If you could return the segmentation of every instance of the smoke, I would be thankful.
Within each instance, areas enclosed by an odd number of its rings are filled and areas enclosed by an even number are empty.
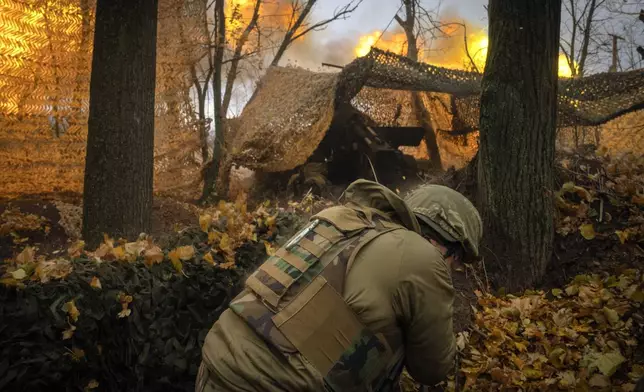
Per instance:
[[[352,61],[358,55],[363,55],[367,53],[371,45],[375,43],[378,48],[401,54],[406,54],[406,37],[401,27],[394,22],[384,33],[375,30],[366,34],[355,31],[346,32],[343,36],[332,36],[325,31],[319,32],[313,32],[292,44],[281,62],[282,65],[293,65],[316,71],[330,71],[334,68],[323,67],[322,62],[342,66]],[[465,19],[461,16],[455,7],[447,7],[440,15],[436,24],[439,28],[429,31],[420,38],[418,43],[420,60],[432,64],[451,68],[470,69],[471,63],[466,52],[464,35],[467,31],[467,41],[469,52],[479,70],[483,68],[485,61],[487,45],[487,33],[484,24]]]
[[[281,64],[288,64],[297,66],[314,71],[337,71],[337,69],[323,66],[322,63],[344,66],[355,58],[354,49],[358,40],[358,35],[341,37],[330,38],[325,32],[314,32],[310,35],[306,36],[292,44],[288,50]]]

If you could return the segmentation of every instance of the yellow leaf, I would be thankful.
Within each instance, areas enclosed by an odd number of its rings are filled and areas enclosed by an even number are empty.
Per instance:
[[[228,253],[232,253],[234,251],[233,250],[231,246],[231,241],[229,236],[227,233],[223,233],[219,244],[219,248],[224,252]]]
[[[63,331],[62,338],[63,340],[67,340],[72,338],[76,328],[74,325],[69,324],[69,328]]]
[[[614,232],[618,237],[621,244],[624,244],[628,238],[629,236],[629,232],[627,231],[622,231],[618,230]]]
[[[12,278],[18,280],[23,280],[27,275],[24,269],[21,268],[12,272],[11,273]]]
[[[276,251],[275,249],[269,242],[265,241],[264,242],[265,248],[267,255],[272,256],[274,256]]]
[[[144,251],[144,262],[147,266],[151,266],[151,265],[160,263],[164,259],[164,255],[160,247],[155,245]]]
[[[208,233],[208,244],[212,245],[213,244],[219,239],[221,238],[221,236],[219,232],[210,230]]]
[[[276,219],[278,214],[276,213],[275,215],[267,217],[265,220],[265,222],[266,226],[270,228],[274,226],[276,222]]]
[[[16,257],[16,261],[21,264],[24,264],[29,263],[34,261],[35,257],[35,250],[32,246],[28,246]]]
[[[608,321],[611,325],[615,325],[620,319],[619,315],[618,314],[615,310],[604,306],[603,311],[604,315]]]
[[[176,248],[176,250],[178,255],[181,260],[186,261],[191,259],[194,257],[195,251],[194,247],[191,245],[185,245],[187,246],[183,246]]]
[[[99,384],[99,383],[97,380],[93,379],[91,380],[90,380],[86,387],[85,386],[84,391],[89,391],[98,388]]]
[[[131,309],[127,308],[126,308],[117,314],[118,319],[119,318],[123,318],[128,317],[131,313]]]
[[[199,223],[200,227],[203,232],[208,232],[208,230],[211,224],[212,220],[212,216],[209,214],[205,214],[200,216],[199,217]]]
[[[555,288],[551,290],[553,296],[557,297],[561,297],[562,293],[563,293],[561,289]]]
[[[81,240],[79,240],[74,243],[67,249],[68,255],[72,258],[76,258],[80,256],[84,248],[85,244],[85,242]]]
[[[90,286],[96,289],[102,289],[102,286],[100,281],[98,277],[95,276],[91,279]]]
[[[524,367],[526,368],[522,369],[522,373],[529,379],[539,379],[543,377],[543,373],[539,370],[531,367]]]
[[[204,255],[203,259],[209,263],[210,264],[214,266],[216,265],[216,262],[215,262],[211,253],[212,252],[208,252]]]
[[[167,254],[173,266],[177,272],[182,273],[183,271],[183,265],[182,265],[178,251],[177,252],[177,249],[171,251]]]
[[[516,348],[519,352],[526,352],[527,350],[527,346],[524,344],[520,342],[514,342],[514,344]]]
[[[78,362],[82,360],[85,356],[85,354],[84,350],[75,347],[71,349],[67,354],[71,356],[73,361]]]
[[[75,305],[74,300],[67,302],[63,305],[62,309],[69,315],[70,319],[74,321],[75,322],[77,321],[80,314],[80,313],[76,306]]]
[[[590,240],[594,239],[596,235],[592,224],[583,224],[585,225],[581,225],[579,229],[581,234],[586,240]]]
[[[113,256],[118,260],[121,261],[127,260],[127,258],[125,250],[123,246],[119,246],[115,248],[112,251]]]
[[[137,257],[141,255],[148,245],[148,242],[144,240],[134,242],[126,243],[124,246],[125,253],[129,256],[130,261],[135,261]]]

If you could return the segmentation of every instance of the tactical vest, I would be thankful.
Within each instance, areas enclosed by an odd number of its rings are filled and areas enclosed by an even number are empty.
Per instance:
[[[325,210],[313,217],[309,223],[263,264],[247,279],[245,290],[230,302],[230,308],[243,319],[274,348],[286,356],[299,353],[323,375],[326,388],[331,391],[387,391],[396,386],[403,365],[404,349],[402,341],[371,332],[359,319],[343,298],[345,278],[359,250],[380,235],[405,228],[360,207],[338,206]]]

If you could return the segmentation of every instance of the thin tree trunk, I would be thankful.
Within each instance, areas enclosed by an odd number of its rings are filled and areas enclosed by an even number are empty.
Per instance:
[[[232,95],[233,86],[237,76],[238,65],[241,59],[241,54],[242,50],[257,22],[261,5],[261,0],[255,0],[255,6],[253,14],[249,23],[242,34],[237,41],[235,49],[227,76],[225,90],[222,105],[222,110],[224,114],[227,114]]]
[[[552,199],[556,121],[558,47],[561,12],[561,0],[491,0],[489,4],[489,23],[490,43],[482,85],[478,170],[479,200],[484,220],[486,242],[490,250],[487,255],[488,265],[501,272],[499,284],[511,290],[517,290],[533,285],[542,278],[551,256],[554,233]]]
[[[90,90],[90,106],[84,188],[83,219],[83,236],[89,247],[96,247],[105,233],[117,237],[133,238],[142,232],[149,232],[152,208],[153,185],[154,112],[155,95],[157,18],[158,0],[97,0],[96,21]]]
[[[225,44],[225,23],[224,0],[216,0],[215,7],[216,32],[215,37],[216,45],[213,63],[214,70],[213,75],[213,82],[214,118],[215,136],[212,160],[204,167],[204,186],[201,200],[205,201],[212,196],[224,196],[223,192],[217,192],[216,185],[223,153],[224,131],[224,125],[222,109],[222,67]]]
[[[412,109],[417,121],[424,129],[424,137],[432,168],[440,169],[442,166],[440,152],[437,141],[436,134],[431,122],[431,114],[426,107],[420,92],[411,92],[412,104]],[[403,0],[406,12],[406,20],[402,20],[398,15],[394,15],[396,20],[405,32],[407,44],[407,57],[418,62],[418,48],[417,39],[415,33],[415,19],[416,15],[415,0]]]
[[[579,63],[578,68],[578,72],[573,71],[574,75],[584,76],[585,66],[588,54],[588,50],[591,36],[593,20],[595,12],[597,7],[596,0],[591,0],[585,27],[583,33],[583,37],[581,50]]]

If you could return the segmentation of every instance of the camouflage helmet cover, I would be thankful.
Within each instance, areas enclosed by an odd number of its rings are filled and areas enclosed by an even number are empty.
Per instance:
[[[476,208],[467,198],[460,193],[448,187],[433,184],[419,187],[406,197],[405,202],[412,210],[421,223],[425,223],[448,241],[461,243],[468,255],[475,258],[479,256],[479,246],[482,235],[482,221]]]

